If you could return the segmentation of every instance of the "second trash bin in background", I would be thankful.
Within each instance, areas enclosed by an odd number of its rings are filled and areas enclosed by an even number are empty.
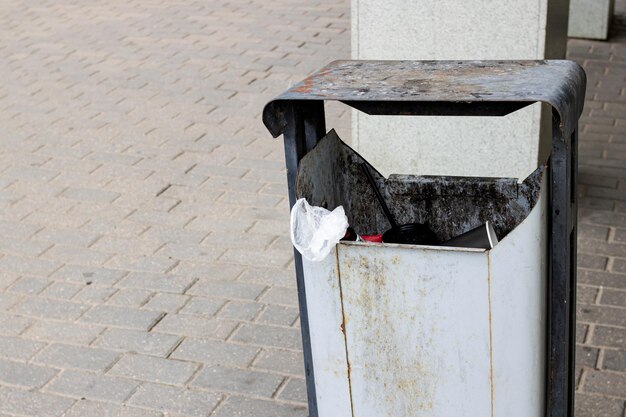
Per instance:
[[[549,162],[519,184],[516,179],[392,176],[386,179],[368,167],[399,223],[428,223],[441,242],[490,220],[502,241],[492,250],[430,246],[341,242],[323,262],[308,262],[295,253],[310,415],[324,417],[505,416],[573,416],[573,348],[575,284],[575,154],[576,122],[582,111],[585,84],[582,69],[569,61],[409,62],[341,61],[331,64],[268,104],[263,119],[274,136],[284,133],[291,205],[302,196],[312,204],[332,209],[342,204],[351,225],[360,234],[380,233],[390,227],[359,167],[366,162],[324,126],[323,100],[338,100],[370,114],[415,115],[478,115],[501,116],[540,100],[554,107],[553,151]]]

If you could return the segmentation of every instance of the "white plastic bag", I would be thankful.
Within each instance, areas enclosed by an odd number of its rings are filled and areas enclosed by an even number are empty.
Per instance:
[[[305,258],[311,261],[320,261],[327,257],[333,248],[344,236],[348,227],[348,220],[342,206],[336,207],[332,212],[322,207],[313,206],[309,205],[305,198],[300,198],[294,205],[291,211],[291,239],[294,246]]]

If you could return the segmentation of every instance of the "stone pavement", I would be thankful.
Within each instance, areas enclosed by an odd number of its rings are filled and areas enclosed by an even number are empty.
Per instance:
[[[568,57],[581,63],[587,71],[588,83],[585,111],[580,125],[579,166],[579,189],[581,197],[579,214],[578,305],[577,351],[578,381],[576,400],[576,416],[626,417],[625,403],[626,397],[626,0],[617,0],[616,5],[616,21],[610,42],[570,40],[568,47]]]
[[[315,2],[304,0],[111,0],[107,2],[60,0],[20,0],[0,3],[0,389],[0,416],[136,416],[293,417],[306,415],[296,297],[290,243],[286,237],[288,212],[281,141],[271,139],[258,119],[264,102],[327,61],[349,56],[349,1]],[[571,41],[570,56],[586,65],[590,83],[581,140],[580,310],[578,416],[623,417],[626,392],[626,9],[623,0],[617,6],[620,21],[612,43]],[[348,137],[349,119],[344,108],[333,107],[331,125]]]

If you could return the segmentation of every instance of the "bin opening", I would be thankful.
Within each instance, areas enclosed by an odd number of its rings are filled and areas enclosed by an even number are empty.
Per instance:
[[[542,165],[520,183],[514,178],[490,178],[439,176],[391,175],[386,179],[369,163],[339,138],[335,131],[331,129],[303,159],[299,163],[295,190],[297,198],[306,198],[311,205],[324,207],[330,210],[342,205],[348,218],[350,226],[360,235],[373,235],[383,233],[391,227],[361,166],[365,163],[398,224],[425,223],[436,235],[441,243],[488,222],[492,224],[497,236],[501,240],[526,218],[538,200],[543,176],[546,166]]]

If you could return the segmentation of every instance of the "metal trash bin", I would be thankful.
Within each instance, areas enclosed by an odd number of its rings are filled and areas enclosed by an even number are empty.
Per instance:
[[[553,106],[552,152],[545,168],[540,167],[519,186],[508,180],[480,179],[501,205],[459,199],[474,221],[484,221],[484,216],[502,215],[499,226],[507,235],[491,250],[428,246],[340,242],[331,256],[318,263],[304,261],[296,251],[295,259],[310,417],[521,416],[573,416],[576,261],[576,167],[577,125],[584,103],[585,73],[575,62],[563,61],[335,61],[265,105],[263,121],[274,137],[284,134],[290,203],[305,195],[314,205],[345,205],[349,221],[359,227],[379,228],[384,226],[380,213],[367,217],[364,199],[359,204],[359,175],[349,175],[350,167],[363,159],[343,147],[333,131],[326,133],[323,101],[336,100],[372,115],[502,116],[539,101]],[[422,208],[416,197],[431,189],[452,190],[460,186],[448,178],[384,178],[377,174],[376,182],[392,186],[386,196],[394,201],[406,200],[402,213],[407,219],[428,212],[449,235],[467,227],[456,217],[446,224],[445,199],[430,197]],[[413,190],[406,201],[407,187]],[[506,211],[501,206],[518,209]]]

